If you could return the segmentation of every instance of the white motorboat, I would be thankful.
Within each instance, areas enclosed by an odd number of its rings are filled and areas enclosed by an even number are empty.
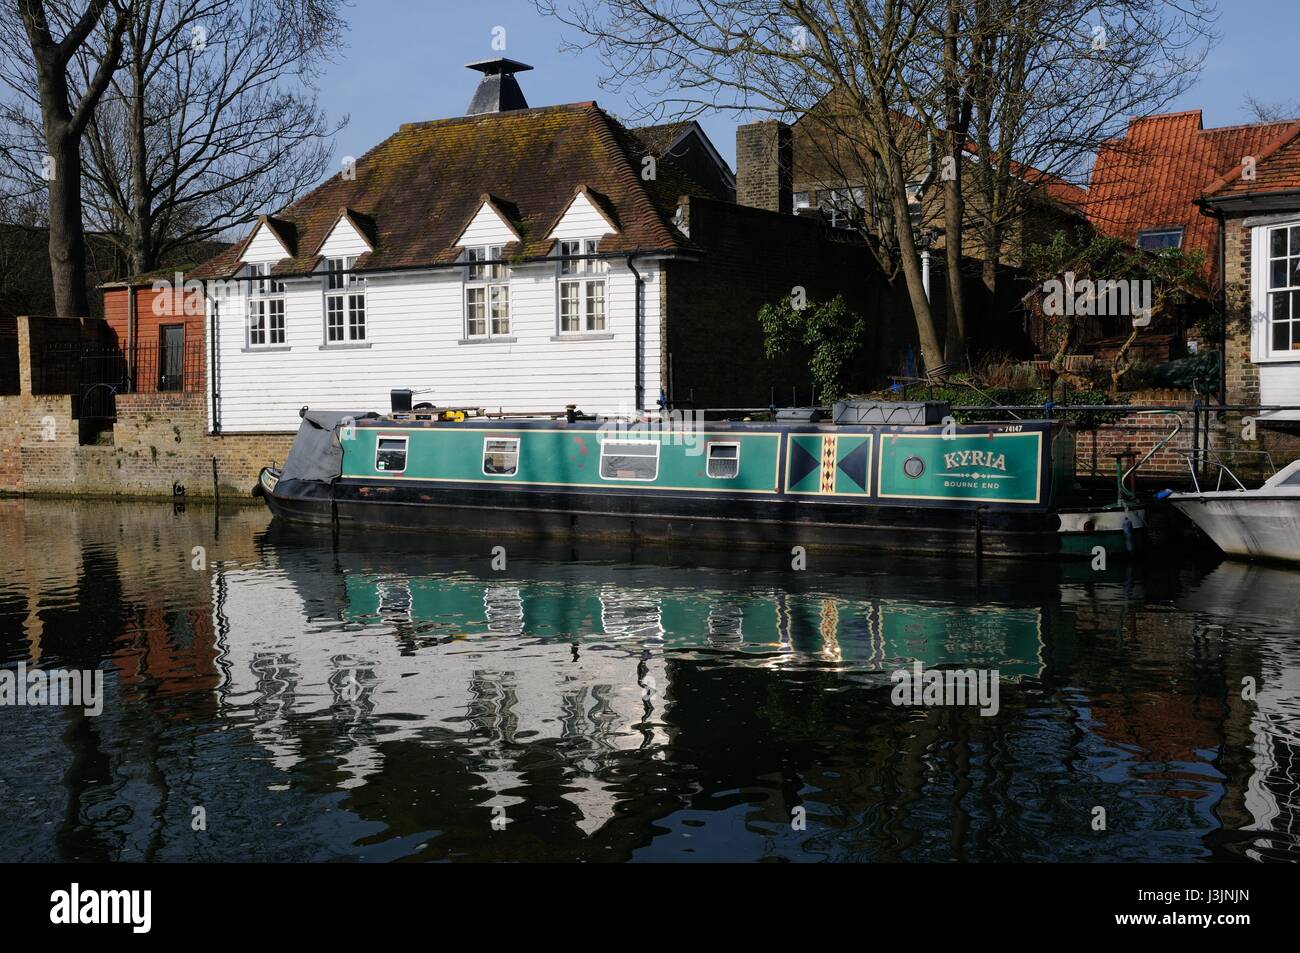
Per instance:
[[[1167,499],[1201,529],[1229,556],[1300,562],[1300,459],[1278,472],[1258,489],[1248,489],[1225,467],[1219,466],[1237,485],[1236,489],[1191,492],[1168,494]]]

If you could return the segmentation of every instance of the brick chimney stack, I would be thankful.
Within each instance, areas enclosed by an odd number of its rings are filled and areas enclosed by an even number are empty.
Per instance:
[[[777,120],[767,120],[738,127],[736,135],[737,191],[738,204],[790,214],[793,210],[793,155],[792,130],[790,126]]]

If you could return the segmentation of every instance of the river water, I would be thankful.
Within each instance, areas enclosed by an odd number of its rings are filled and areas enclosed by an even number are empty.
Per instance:
[[[9,702],[0,708],[0,860],[245,860],[1234,861],[1300,860],[1300,572],[1157,555],[1132,568],[888,558],[837,560],[811,552],[803,572],[790,569],[790,555],[605,549],[407,534],[339,537],[274,525],[262,509],[80,501],[0,500],[0,665],[12,672],[102,671],[102,710]],[[970,669],[996,679],[998,711],[960,704],[898,705],[892,673],[922,668]]]

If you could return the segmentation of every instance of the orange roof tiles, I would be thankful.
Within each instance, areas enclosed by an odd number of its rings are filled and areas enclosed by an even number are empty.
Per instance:
[[[1239,167],[1207,186],[1205,190],[1206,197],[1237,197],[1254,194],[1300,190],[1300,121],[1290,125],[1255,157],[1254,179],[1245,177]]]
[[[1174,227],[1184,227],[1183,249],[1205,254],[1208,268],[1213,268],[1217,247],[1217,223],[1202,214],[1195,203],[1217,179],[1220,183],[1240,174],[1243,157],[1260,155],[1293,127],[1294,123],[1273,123],[1204,129],[1200,109],[1131,120],[1125,138],[1105,142],[1097,155],[1084,208],[1094,226],[1103,233],[1135,242],[1141,230]]]

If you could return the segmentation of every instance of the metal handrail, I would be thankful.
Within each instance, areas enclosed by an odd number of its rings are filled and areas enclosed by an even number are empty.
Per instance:
[[[1200,457],[1204,456],[1204,464],[1214,467],[1216,471],[1215,486],[1214,492],[1222,492],[1225,473],[1242,492],[1249,490],[1241,480],[1221,458],[1220,454],[1261,456],[1267,461],[1271,474],[1276,474],[1277,468],[1271,454],[1265,450],[1232,449],[1222,450],[1204,448],[1190,450],[1178,451],[1187,461],[1195,492],[1199,494],[1205,492],[1201,487],[1199,473]]]
[[[1175,420],[1175,425],[1173,430],[1157,443],[1137,462],[1124,473],[1121,478],[1121,485],[1159,451],[1169,444],[1183,429],[1183,422],[1181,416],[1176,410],[1153,411],[1138,411],[1134,416],[1153,415],[1173,416]]]

